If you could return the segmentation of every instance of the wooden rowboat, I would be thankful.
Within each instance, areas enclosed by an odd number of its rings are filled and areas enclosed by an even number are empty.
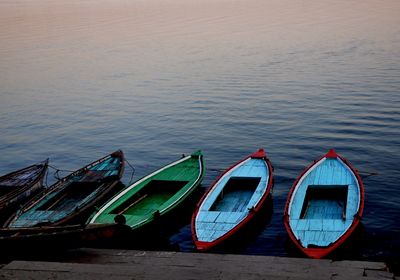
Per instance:
[[[363,212],[364,204],[364,189],[363,184],[359,175],[349,162],[331,149],[328,153],[305,169],[295,182],[289,194],[286,205],[284,215],[284,223],[289,236],[296,246],[306,255],[312,258],[322,258],[330,253],[340,246],[354,231],[359,223]]]
[[[196,208],[192,218],[192,235],[195,245],[198,250],[207,250],[212,248],[227,239],[246,225],[262,207],[268,196],[273,186],[273,171],[272,166],[263,149],[257,151],[229,168],[212,184],[199,203]]]
[[[142,228],[146,225],[150,225],[154,221],[169,213],[184,201],[200,184],[204,175],[203,154],[199,151],[170,164],[144,177],[131,185],[118,194],[101,208],[90,220],[90,224],[95,224],[110,223],[114,222],[126,224],[134,230]]]
[[[74,172],[43,191],[29,201],[13,216],[6,222],[5,227],[16,228],[23,228],[36,227],[45,225],[58,226],[77,222],[79,223],[81,219],[86,220],[84,216],[90,212],[108,197],[119,182],[124,170],[124,157],[122,151],[116,151]]]
[[[0,178],[0,210],[2,213],[10,209],[18,206],[22,203],[28,198],[32,195],[39,191],[43,186],[43,180],[46,174],[48,166],[48,159],[43,162],[38,164],[32,165],[14,172],[5,175]]]

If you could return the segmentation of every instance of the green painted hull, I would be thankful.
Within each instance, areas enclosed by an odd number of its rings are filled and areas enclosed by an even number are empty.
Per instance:
[[[102,207],[92,217],[89,221],[92,224],[99,224],[117,222],[124,223],[133,229],[137,229],[149,224],[158,218],[170,212],[183,202],[200,184],[204,175],[204,169],[203,156],[200,151],[174,162],[144,177],[122,191]]]

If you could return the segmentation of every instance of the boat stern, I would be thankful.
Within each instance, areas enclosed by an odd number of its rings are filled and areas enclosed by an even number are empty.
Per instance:
[[[327,255],[334,249],[329,247],[327,248],[303,248],[302,251],[309,257],[315,259],[321,259],[327,256]]]
[[[208,242],[196,240],[195,239],[194,243],[197,250],[203,252],[210,250],[213,246],[215,246],[216,245],[212,242]]]

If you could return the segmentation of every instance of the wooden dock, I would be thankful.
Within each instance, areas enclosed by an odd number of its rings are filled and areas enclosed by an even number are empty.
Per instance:
[[[0,270],[0,279],[108,279],[172,279],[176,280],[183,279],[244,279],[248,280],[257,279],[301,279],[305,280],[320,279],[349,279],[353,280],[360,279],[394,279],[393,274],[389,272],[385,264],[377,262],[316,260],[301,258],[289,258],[265,256],[231,255],[195,253],[161,252],[150,251],[82,249],[71,251],[67,256],[45,261],[27,261],[17,260],[3,266]]]

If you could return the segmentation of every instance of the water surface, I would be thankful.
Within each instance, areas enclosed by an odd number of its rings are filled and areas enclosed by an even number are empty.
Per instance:
[[[275,167],[275,182],[272,219],[254,237],[234,252],[240,253],[287,256],[291,254],[285,249],[287,237],[282,222],[284,204],[293,181],[308,164],[332,147],[350,160],[358,170],[380,174],[365,178],[366,202],[363,223],[366,235],[359,258],[398,258],[400,226],[399,166],[400,142],[400,2],[393,0],[340,1],[236,0],[180,0],[94,1],[0,0],[0,147],[2,152],[0,170],[2,174],[49,157],[53,165],[62,169],[73,170],[118,148],[123,149],[128,159],[136,168],[136,179],[177,158],[182,154],[202,149],[206,156],[207,171],[203,185],[204,190],[222,170],[260,147],[264,147]],[[168,239],[182,251],[194,251],[188,222]],[[123,181],[129,181],[129,168]]]

